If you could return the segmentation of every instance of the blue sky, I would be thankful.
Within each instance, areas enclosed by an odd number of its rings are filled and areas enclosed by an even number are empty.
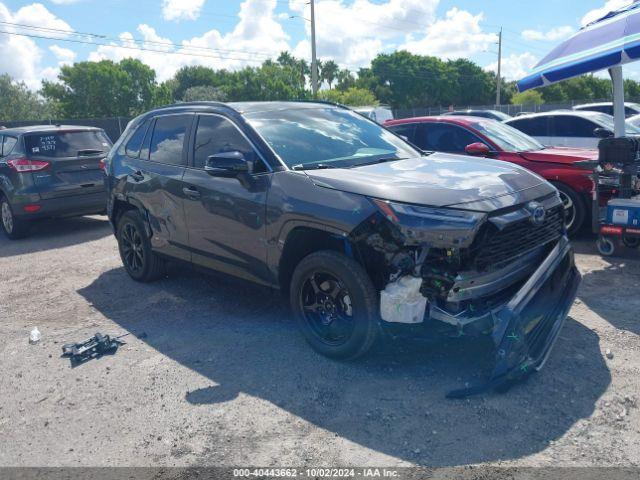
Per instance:
[[[180,66],[202,64],[217,68],[239,68],[245,65],[255,65],[285,49],[305,59],[310,56],[307,0],[43,0],[36,2],[17,0],[0,0],[0,31],[14,34],[0,33],[0,50],[12,53],[0,56],[0,73],[8,73],[37,90],[42,79],[55,79],[61,65],[81,60],[118,59],[131,56],[138,58],[156,69],[159,80],[167,80]],[[504,73],[510,80],[520,77],[557,43],[565,38],[587,21],[625,4],[631,0],[415,0],[316,0],[318,31],[318,53],[321,58],[333,58],[343,66],[353,69],[366,65],[378,53],[400,49],[447,58],[470,58],[485,68],[494,70],[497,58],[496,32],[504,28]],[[629,69],[628,75],[636,76],[636,69]]]

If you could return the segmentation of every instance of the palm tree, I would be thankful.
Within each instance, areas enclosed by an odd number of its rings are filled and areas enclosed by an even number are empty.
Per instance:
[[[333,84],[337,77],[339,70],[339,66],[334,60],[328,60],[323,63],[322,69],[322,79],[328,83],[330,89],[332,89]]]

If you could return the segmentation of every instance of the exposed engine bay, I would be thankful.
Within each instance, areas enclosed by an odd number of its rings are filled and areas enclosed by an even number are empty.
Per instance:
[[[573,255],[565,234],[563,205],[555,194],[542,199],[490,215],[472,212],[411,207],[375,201],[380,210],[352,232],[351,240],[381,293],[381,315],[384,324],[437,325],[448,327],[452,335],[491,335],[497,348],[497,364],[488,388],[501,376],[504,381],[523,376],[541,363],[552,342],[551,329],[563,321],[567,313],[552,311],[553,300],[547,293],[566,290],[563,284],[569,283],[571,303],[580,277],[573,265]],[[454,396],[476,393],[476,389],[469,389]]]

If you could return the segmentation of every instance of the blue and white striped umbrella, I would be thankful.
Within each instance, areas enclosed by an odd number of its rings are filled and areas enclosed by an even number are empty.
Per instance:
[[[556,48],[541,61],[528,76],[518,82],[518,89],[522,92],[530,89],[547,85],[584,74],[620,66],[640,59],[640,5],[637,1],[621,9],[610,13],[604,17],[586,26]]]

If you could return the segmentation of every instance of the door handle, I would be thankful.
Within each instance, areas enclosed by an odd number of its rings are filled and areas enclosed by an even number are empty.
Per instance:
[[[201,195],[199,191],[194,187],[185,187],[184,189],[183,187],[183,192],[187,197],[192,199],[197,200],[201,198]]]
[[[142,172],[141,171],[137,171],[128,175],[135,181],[138,182],[140,182],[144,180],[144,176]]]

